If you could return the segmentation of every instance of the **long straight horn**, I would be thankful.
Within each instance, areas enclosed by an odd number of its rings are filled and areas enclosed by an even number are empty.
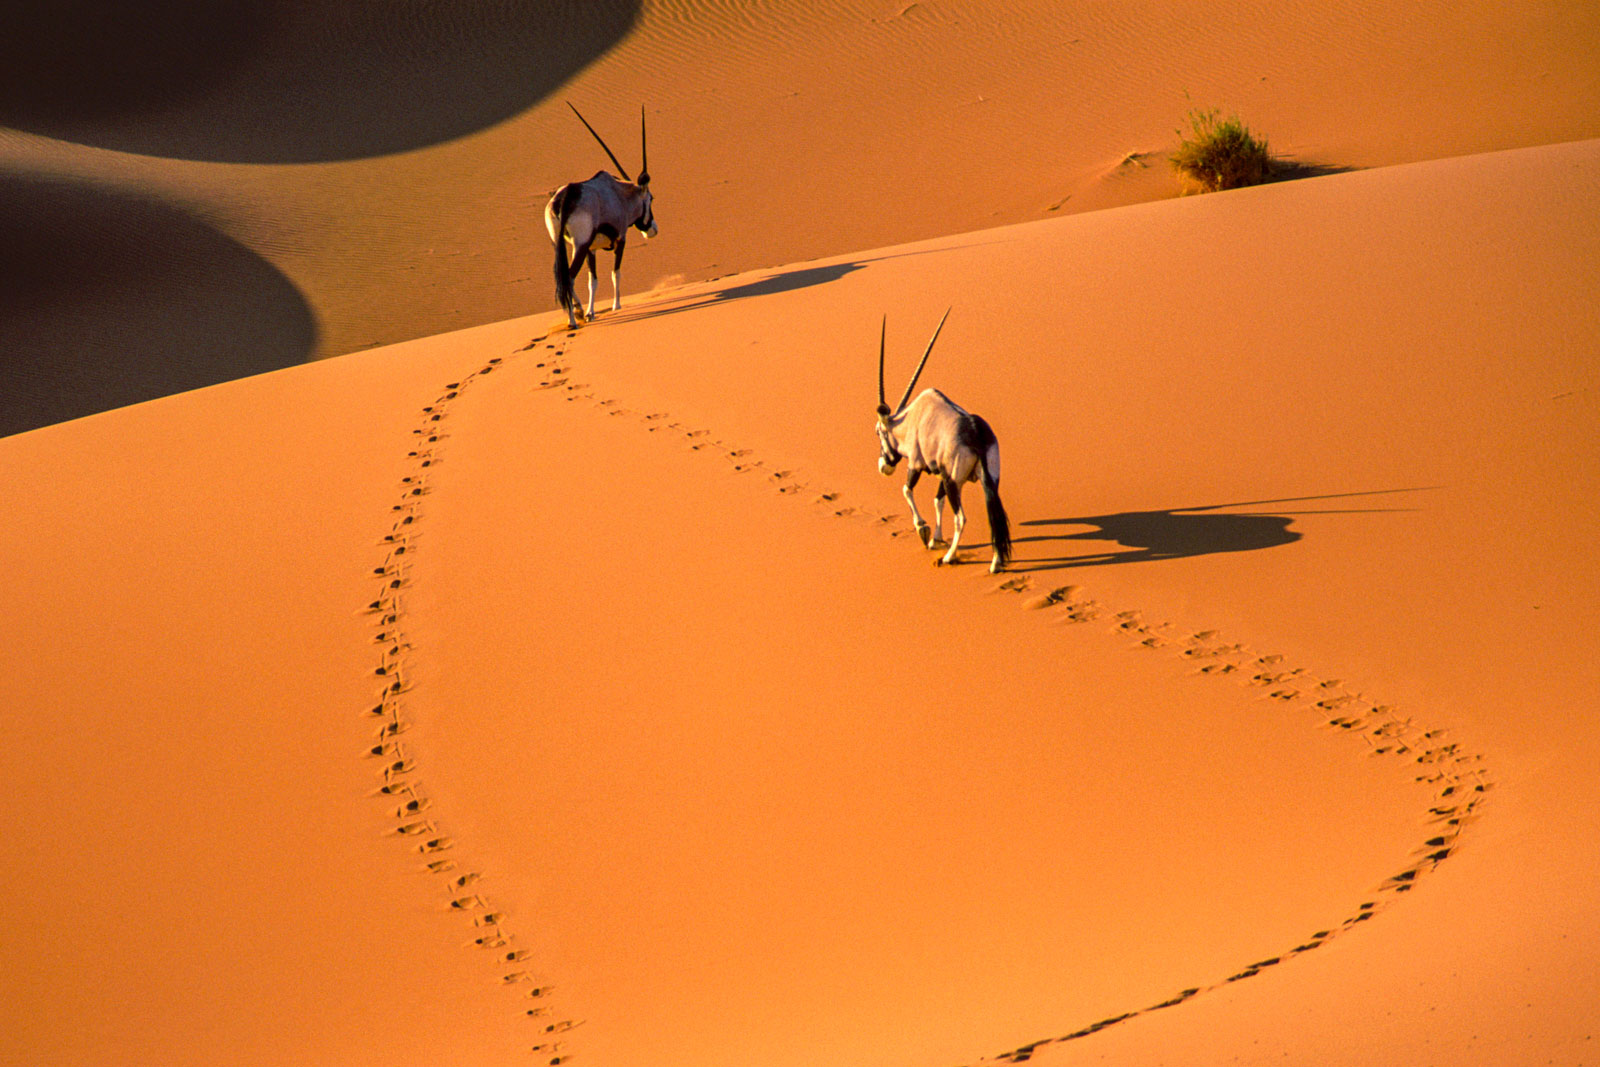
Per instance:
[[[936,341],[949,314],[951,309],[947,308],[933,334],[904,394],[895,410],[898,411],[903,409],[909,400]]]
[[[639,186],[648,185],[650,180],[648,169],[645,110],[641,104],[641,170],[638,180]]]
[[[573,105],[567,101],[569,107],[594,137],[617,168],[623,179],[631,181],[629,175],[601,137]]]
[[[880,337],[879,388],[879,400],[876,412],[881,420],[885,420],[892,414],[886,402],[885,394],[884,373],[886,326],[886,314],[883,319]]]

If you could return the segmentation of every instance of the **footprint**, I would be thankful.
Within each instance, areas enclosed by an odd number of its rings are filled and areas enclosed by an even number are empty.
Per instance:
[[[1042,595],[1026,601],[1023,606],[1027,609],[1038,610],[1064,603],[1070,603],[1082,589],[1075,585],[1068,585],[1053,589]],[[1024,583],[1018,590],[1026,587],[1027,579],[1013,579],[1013,582],[1020,581]],[[1002,583],[1001,589],[1007,587],[1011,583]]]

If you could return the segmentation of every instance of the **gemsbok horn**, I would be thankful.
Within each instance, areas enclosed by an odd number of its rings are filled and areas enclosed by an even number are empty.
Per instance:
[[[614,293],[612,311],[621,308],[619,277],[629,227],[637,229],[648,238],[657,235],[648,168],[644,110],[641,106],[641,169],[637,181],[630,179],[625,168],[586,119],[568,102],[569,107],[594,137],[621,174],[620,179],[603,170],[586,181],[565,184],[555,192],[545,207],[546,228],[555,247],[554,270],[557,300],[569,316],[569,326],[576,328],[580,311],[588,322],[593,320],[597,284],[596,249],[615,251],[611,275]],[[574,279],[586,264],[589,270],[589,293],[586,313],[580,306],[574,294]]]
[[[930,550],[942,544],[942,510],[947,497],[953,509],[954,527],[948,550],[936,563],[955,563],[966,519],[960,495],[962,484],[982,479],[993,548],[990,573],[999,573],[1011,559],[1010,524],[999,495],[1000,463],[998,440],[985,420],[962,409],[937,389],[928,388],[911,401],[912,393],[948,315],[948,309],[940,321],[898,405],[892,410],[886,402],[884,387],[886,315],[880,335],[879,384],[876,431],[880,443],[879,472],[890,477],[903,459],[908,464],[903,494],[910,508],[915,530]],[[940,479],[934,498],[935,520],[931,530],[918,511],[912,492],[925,471]]]

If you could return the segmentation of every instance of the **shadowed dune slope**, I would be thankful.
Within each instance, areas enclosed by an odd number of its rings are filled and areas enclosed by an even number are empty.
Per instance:
[[[107,187],[36,176],[0,175],[0,373],[7,384],[0,394],[0,436],[302,362],[316,349],[317,331],[311,310],[296,287],[267,261],[198,218],[160,200]]]
[[[553,308],[552,255],[540,212],[554,188],[611,165],[564,105],[571,98],[630,168],[637,166],[637,109],[648,107],[660,238],[631,244],[622,280],[628,293],[894,244],[1177,195],[1166,160],[1191,105],[1236,109],[1304,174],[1325,166],[1363,168],[1600,136],[1600,9],[1592,4],[1416,3],[1340,0],[1287,4],[1128,0],[1088,5],[885,0],[518,4],[488,0],[389,3],[73,4],[70,11],[28,0],[1,15],[0,161],[20,171],[57,174],[185,206],[275,267],[303,294],[319,325],[314,356],[335,355]],[[1033,264],[995,257],[972,282],[1001,290]],[[116,305],[80,311],[82,326],[116,332]]]
[[[0,921],[8,935],[0,1058],[39,1063],[497,1063],[680,1060],[722,1064],[1041,1062],[1582,1063],[1596,973],[1593,819],[1596,578],[1585,535],[1595,490],[1597,141],[1365,172],[991,230],[667,290],[572,334],[522,319],[231,383],[0,441],[0,471],[24,520],[0,529],[8,732],[0,751],[9,839]],[[981,509],[974,507],[967,564],[937,571],[906,531],[898,487],[875,474],[873,348],[887,310],[891,391],[949,304],[956,305],[925,379],[990,420],[1004,450],[1002,490],[1018,536],[1016,574],[988,576]],[[1036,264],[1006,292],[978,293],[971,280],[998,254]]]
[[[475,132],[516,115],[566,81],[628,32],[638,12],[631,1],[518,3],[501,0],[305,3],[288,0],[246,0],[222,5],[164,0],[59,4],[20,0],[0,14],[0,123],[31,132],[123,152],[201,160],[249,163],[305,163],[385,155],[430,146]]]

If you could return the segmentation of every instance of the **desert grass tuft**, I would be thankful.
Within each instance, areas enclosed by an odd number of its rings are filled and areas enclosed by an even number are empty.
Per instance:
[[[1236,114],[1223,118],[1216,109],[1195,109],[1188,114],[1191,132],[1187,137],[1179,130],[1180,145],[1171,158],[1172,165],[1187,182],[1209,192],[1238,188],[1263,183],[1272,178],[1273,166],[1266,141],[1253,135]]]

